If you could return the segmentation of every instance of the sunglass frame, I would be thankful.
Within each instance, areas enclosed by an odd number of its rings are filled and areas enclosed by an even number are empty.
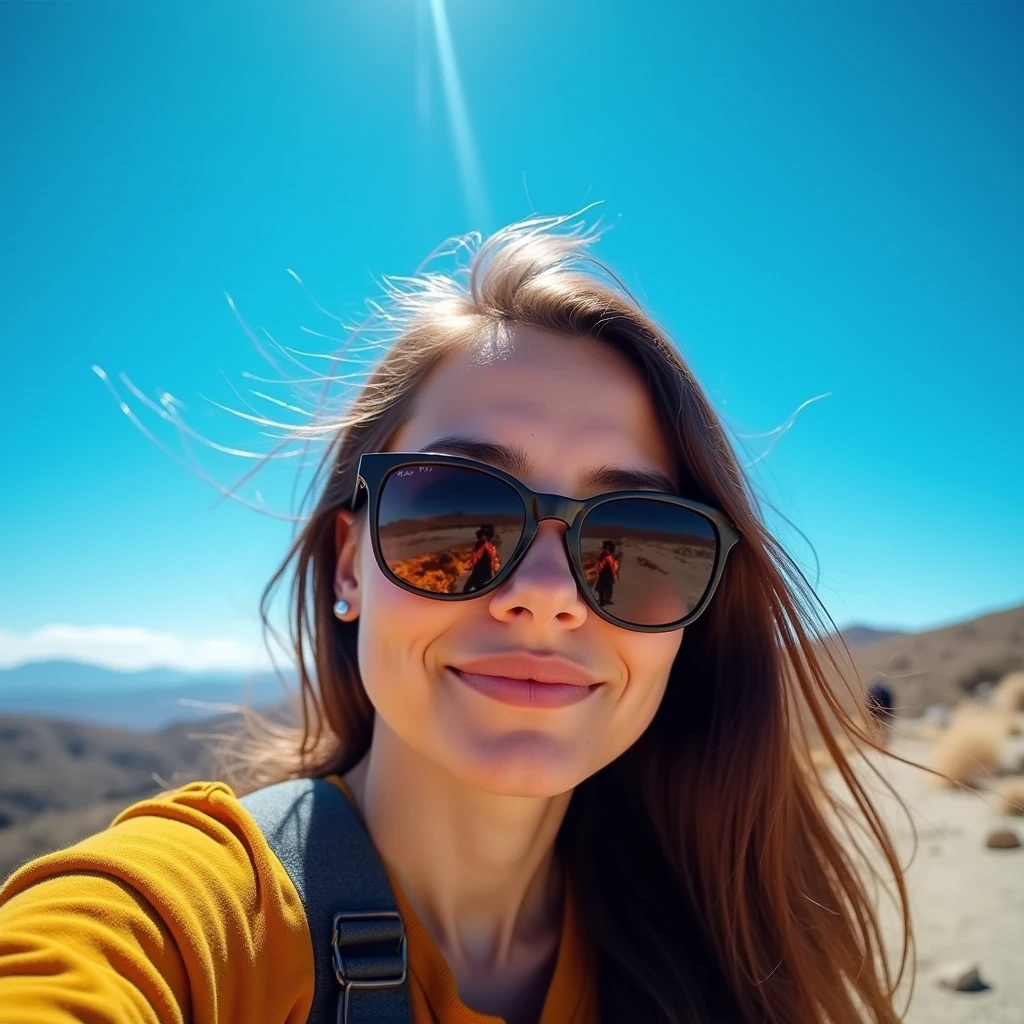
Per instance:
[[[564,540],[569,564],[579,592],[589,607],[602,618],[617,626],[639,632],[666,632],[690,625],[706,610],[720,582],[728,555],[741,538],[736,528],[720,510],[702,503],[669,493],[649,490],[624,490],[605,492],[583,500],[534,491],[514,476],[486,463],[464,457],[430,452],[364,453],[360,458],[351,509],[357,511],[365,500],[368,506],[371,545],[377,564],[389,581],[414,595],[430,599],[452,601],[476,599],[492,592],[511,576],[535,538],[540,522],[550,519],[559,520],[567,526]],[[524,515],[523,532],[515,549],[493,578],[482,587],[467,594],[450,594],[426,591],[403,580],[390,570],[382,554],[379,535],[379,512],[384,486],[390,476],[399,469],[420,465],[438,465],[470,469],[498,479],[516,491],[523,503]],[[715,561],[709,582],[702,596],[689,614],[672,623],[655,626],[634,623],[618,618],[599,605],[586,580],[580,553],[581,528],[587,514],[601,504],[627,498],[637,498],[667,503],[695,512],[710,522],[716,537]]]

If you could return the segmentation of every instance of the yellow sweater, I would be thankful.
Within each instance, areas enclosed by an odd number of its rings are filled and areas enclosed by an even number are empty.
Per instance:
[[[13,874],[0,891],[0,1024],[291,1024],[305,1023],[313,995],[313,947],[301,901],[288,875],[231,789],[220,782],[198,782],[129,807],[107,830],[65,850],[37,859]],[[415,1024],[501,1024],[498,1018],[473,1011],[460,1001],[452,972],[391,878],[406,927],[409,953],[409,989]],[[596,979],[590,954],[570,891],[567,895],[561,946],[539,1024],[595,1024],[597,1019]]]

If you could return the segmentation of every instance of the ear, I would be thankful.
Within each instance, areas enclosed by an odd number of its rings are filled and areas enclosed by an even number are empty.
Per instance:
[[[344,621],[351,622],[358,618],[360,613],[361,590],[358,567],[358,545],[360,532],[354,513],[346,509],[338,511],[335,522],[336,550],[336,559],[334,579],[334,590],[335,600],[345,600],[349,606],[348,612],[340,618]]]

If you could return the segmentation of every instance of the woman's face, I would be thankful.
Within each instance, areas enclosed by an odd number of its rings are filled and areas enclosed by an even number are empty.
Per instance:
[[[621,754],[641,735],[657,711],[683,632],[632,632],[600,619],[579,596],[564,547],[565,524],[546,520],[516,571],[496,590],[477,599],[449,603],[416,596],[392,584],[377,568],[363,517],[357,517],[339,554],[335,590],[359,620],[359,665],[365,688],[380,720],[399,739],[452,774],[484,790],[522,796],[550,796],[568,791]],[[506,342],[484,342],[444,358],[420,389],[407,420],[388,446],[393,451],[445,450],[433,442],[451,435],[520,449],[526,460],[520,478],[535,490],[585,499],[600,490],[585,481],[598,468],[654,470],[675,481],[675,465],[642,379],[623,357],[598,342],[518,328]],[[560,706],[512,706],[469,684],[465,675],[452,670],[482,657],[522,653],[565,658],[595,681],[584,699]]]

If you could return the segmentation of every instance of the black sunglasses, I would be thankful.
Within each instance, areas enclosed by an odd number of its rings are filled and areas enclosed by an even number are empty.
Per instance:
[[[727,555],[740,538],[722,511],[669,493],[639,490],[608,492],[583,500],[535,492],[514,477],[487,464],[457,456],[417,453],[368,453],[360,457],[353,511],[366,499],[372,547],[379,568],[393,583],[414,594],[440,600],[463,600],[483,596],[500,586],[513,572],[534,539],[541,520],[558,519],[568,527],[564,537],[569,563],[581,596],[596,613],[613,624],[636,631],[655,632],[679,629],[693,622],[707,607],[723,572]]]

